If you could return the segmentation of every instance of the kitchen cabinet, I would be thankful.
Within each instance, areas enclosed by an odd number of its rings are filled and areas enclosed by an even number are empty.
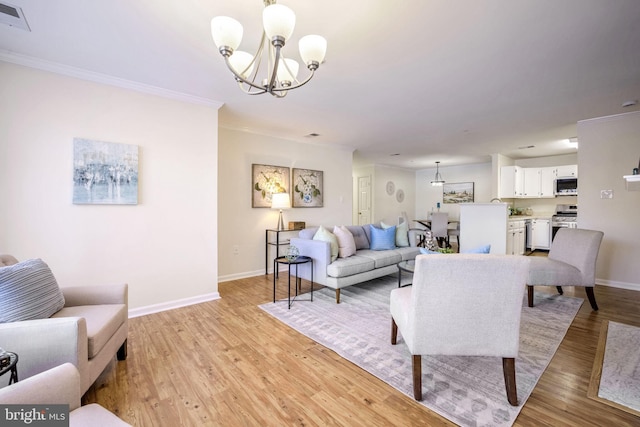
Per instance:
[[[561,166],[557,166],[556,169],[556,177],[560,178],[565,177],[573,177],[577,178],[578,176],[578,169],[577,165],[563,165]]]
[[[501,167],[500,176],[499,197],[504,198],[555,198],[554,186],[554,182],[557,176],[558,167],[523,168],[518,166],[506,166]],[[561,169],[562,172],[569,173],[573,168]]]
[[[508,224],[507,233],[507,248],[506,253],[512,255],[524,255],[525,251],[525,220],[509,220]]]
[[[523,198],[551,198],[555,197],[554,190],[554,182],[556,174],[556,168],[552,167],[545,167],[541,168],[523,168],[524,182],[524,187]]]
[[[524,190],[524,175],[523,168],[516,166],[503,166],[500,171],[500,175],[499,198],[519,198],[523,196]]]
[[[531,250],[540,249],[549,250],[551,242],[551,220],[539,218],[537,219],[532,219],[529,234],[527,237],[528,246]]]

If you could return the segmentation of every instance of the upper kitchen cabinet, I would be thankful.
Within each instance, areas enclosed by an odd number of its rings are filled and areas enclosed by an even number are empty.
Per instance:
[[[499,198],[518,198],[523,197],[524,191],[524,176],[523,168],[516,166],[502,166],[500,172]]]
[[[500,177],[499,197],[504,198],[554,198],[554,181],[556,177],[556,167],[530,168],[524,168],[517,166],[505,166],[501,168]]]
[[[577,165],[562,165],[564,166],[559,166],[555,167],[556,171],[556,176],[557,178],[568,177],[572,177],[577,178],[578,176],[578,169]]]

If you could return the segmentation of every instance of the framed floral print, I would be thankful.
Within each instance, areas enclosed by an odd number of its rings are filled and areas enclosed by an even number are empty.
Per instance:
[[[314,170],[293,168],[292,176],[293,184],[293,207],[323,207],[323,172]]]
[[[289,191],[290,168],[277,166],[258,164],[252,164],[252,208],[271,208],[271,202],[272,194],[277,193],[285,193]]]

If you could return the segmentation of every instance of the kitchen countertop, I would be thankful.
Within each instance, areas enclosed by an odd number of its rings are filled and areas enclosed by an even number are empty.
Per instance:
[[[540,219],[550,219],[554,215],[552,214],[534,214],[532,215],[512,215],[508,217],[508,220],[521,220]]]

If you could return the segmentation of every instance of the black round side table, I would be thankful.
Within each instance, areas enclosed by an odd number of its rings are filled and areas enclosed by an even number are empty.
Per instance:
[[[298,265],[302,264],[311,263],[311,288],[310,301],[313,301],[313,288],[314,284],[313,279],[313,259],[306,256],[298,256],[289,260],[285,255],[274,259],[273,288],[273,302],[276,303],[276,281],[278,268],[278,264],[284,264],[288,265],[288,307],[289,309],[298,296],[298,290],[301,285],[301,278],[298,277]],[[294,281],[295,293],[293,300],[291,297],[291,267],[295,265],[295,283]]]
[[[9,356],[9,362],[5,365],[0,368],[0,376],[1,376],[8,372],[11,372],[9,381],[8,385],[18,382],[18,374],[17,370],[18,356],[16,353],[8,352],[4,353]]]

